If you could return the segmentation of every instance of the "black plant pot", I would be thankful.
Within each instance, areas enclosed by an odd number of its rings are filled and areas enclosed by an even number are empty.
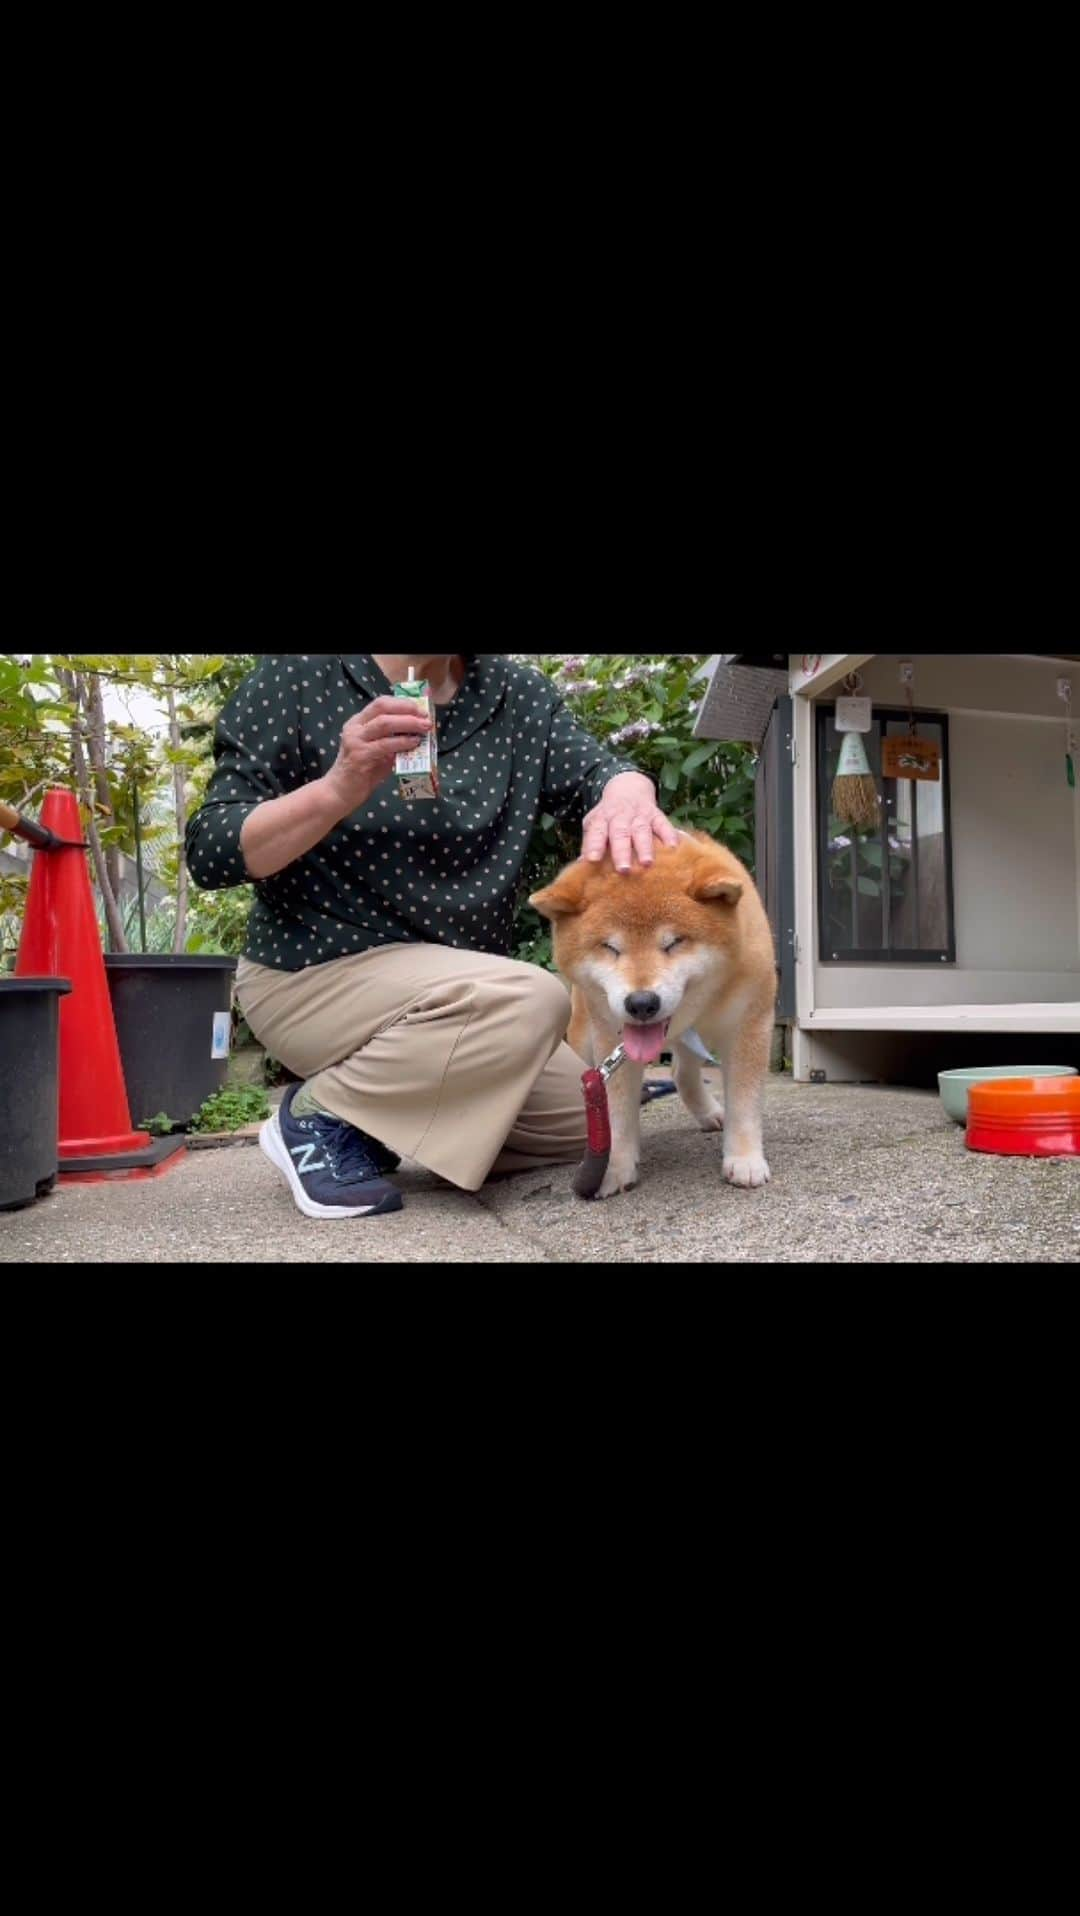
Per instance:
[[[55,978],[0,978],[0,1211],[22,1208],[52,1188],[58,1169],[59,1066],[59,1000],[73,988],[68,980]]]
[[[229,1022],[236,958],[195,955],[108,954],[105,961],[132,1122],[136,1128],[163,1111],[177,1124],[187,1124],[208,1096],[222,1088],[228,1068]]]

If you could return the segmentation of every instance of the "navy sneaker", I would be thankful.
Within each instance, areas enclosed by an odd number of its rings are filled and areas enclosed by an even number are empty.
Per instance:
[[[347,1218],[396,1212],[404,1206],[401,1194],[385,1177],[385,1172],[400,1162],[384,1146],[344,1121],[319,1113],[294,1118],[291,1107],[300,1085],[289,1086],[277,1112],[262,1126],[259,1136],[260,1148],[287,1180],[298,1209],[311,1218]]]

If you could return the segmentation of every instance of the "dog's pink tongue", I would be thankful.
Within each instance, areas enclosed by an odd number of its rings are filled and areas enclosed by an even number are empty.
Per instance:
[[[620,1040],[628,1057],[633,1061],[646,1064],[655,1062],[660,1057],[667,1028],[665,1022],[646,1025],[626,1024],[620,1035]]]

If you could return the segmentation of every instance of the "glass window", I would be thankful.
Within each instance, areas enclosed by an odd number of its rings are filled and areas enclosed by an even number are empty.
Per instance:
[[[833,707],[817,708],[819,922],[821,960],[828,962],[955,962],[948,793],[948,725],[944,714],[915,713],[919,737],[939,744],[941,753],[939,781],[881,778],[882,737],[908,733],[908,712],[878,712],[863,744],[882,802],[879,826],[868,832],[837,821],[831,810],[831,794],[844,735],[835,732]]]

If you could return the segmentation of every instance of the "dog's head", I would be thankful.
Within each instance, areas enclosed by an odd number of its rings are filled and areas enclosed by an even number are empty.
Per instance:
[[[601,864],[579,860],[566,868],[550,886],[533,895],[529,902],[552,922],[554,954],[560,972],[590,995],[601,993],[629,1056],[639,1062],[653,1062],[660,1054],[672,1019],[694,986],[708,984],[711,993],[726,979],[738,937],[737,908],[748,881],[746,871],[732,855],[703,834],[683,834],[677,847],[656,846],[654,866],[619,875],[607,858]]]

